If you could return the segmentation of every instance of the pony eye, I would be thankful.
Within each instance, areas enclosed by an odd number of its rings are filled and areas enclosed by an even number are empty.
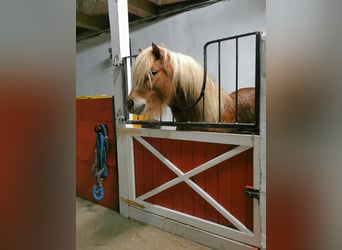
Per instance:
[[[159,71],[155,71],[151,70],[150,71],[151,76],[155,76],[158,72]]]

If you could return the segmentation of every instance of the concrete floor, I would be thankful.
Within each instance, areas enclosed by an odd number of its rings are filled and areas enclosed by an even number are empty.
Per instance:
[[[100,250],[119,249],[159,250],[178,249],[187,249],[206,250],[211,249],[202,245],[158,229],[149,225],[144,224],[134,220],[125,218],[119,214],[109,209],[79,198],[76,198],[76,249],[81,250]]]

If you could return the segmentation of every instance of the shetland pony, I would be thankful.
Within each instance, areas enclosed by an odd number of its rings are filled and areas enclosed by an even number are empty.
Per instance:
[[[205,91],[203,97],[199,100],[202,90],[204,71],[202,66],[191,57],[180,53],[173,52],[165,48],[152,43],[152,46],[140,51],[134,64],[132,82],[132,88],[127,100],[127,108],[130,113],[144,115],[144,119],[150,120],[157,116],[161,116],[165,107],[169,106],[172,112],[173,116],[177,122],[189,122],[232,123],[237,122],[250,123],[254,122],[254,98],[255,100],[254,88],[244,88],[238,90],[238,116],[235,120],[236,109],[235,104],[236,92],[229,94],[221,89],[220,94],[220,104],[218,99],[219,91],[218,86],[211,77],[207,75]],[[199,130],[220,131],[224,131],[221,129],[206,129]]]

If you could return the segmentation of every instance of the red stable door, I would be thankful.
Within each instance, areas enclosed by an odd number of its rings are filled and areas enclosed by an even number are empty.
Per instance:
[[[88,200],[95,203],[112,209],[116,211],[119,211],[118,198],[118,185],[116,159],[115,140],[113,122],[113,98],[109,96],[95,97],[77,97],[76,102],[76,195],[81,198]],[[96,177],[90,174],[90,170],[94,162],[94,151],[96,143],[96,134],[94,130],[95,126],[103,123],[107,125],[108,129],[108,134],[109,148],[106,162],[108,170],[108,176],[103,180],[104,195],[103,199],[97,202],[93,197],[93,187],[96,182]]]

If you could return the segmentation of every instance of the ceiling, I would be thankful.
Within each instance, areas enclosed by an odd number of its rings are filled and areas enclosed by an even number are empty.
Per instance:
[[[144,24],[182,12],[197,8],[220,1],[222,0],[128,0],[128,13],[130,29],[132,29]],[[108,4],[107,5],[108,0],[76,0],[76,41],[80,41],[109,31]]]

